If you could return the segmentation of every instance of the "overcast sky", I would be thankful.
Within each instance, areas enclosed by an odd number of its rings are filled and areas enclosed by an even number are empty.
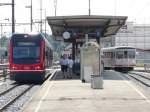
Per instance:
[[[133,21],[138,23],[147,24],[145,23],[149,24],[150,22],[150,12],[149,14],[150,8],[150,0],[91,0],[91,15],[97,15],[124,16],[128,16],[128,21]],[[57,0],[57,16],[70,15],[87,15],[88,13],[88,6],[89,0]],[[25,6],[30,5],[30,0],[15,0],[15,12],[16,22],[29,23],[30,21],[30,10],[29,8],[25,8]],[[46,8],[46,15],[49,16],[54,16],[54,0],[42,0],[43,8],[43,20],[45,17],[45,11],[44,11]],[[11,6],[0,6],[0,22],[7,22],[7,21],[3,19],[8,18],[11,20]],[[33,0],[33,17],[34,21],[40,19],[40,0]],[[17,32],[25,32],[31,30],[29,29],[30,27],[29,26],[23,27],[17,26],[16,29]],[[0,0],[0,3],[9,3],[13,0]],[[3,27],[3,32],[7,32],[9,31],[5,31],[7,27]],[[39,27],[34,25],[33,28],[37,30],[38,28]],[[7,30],[10,30],[11,32],[11,27],[7,28]],[[50,29],[49,26],[48,29]]]

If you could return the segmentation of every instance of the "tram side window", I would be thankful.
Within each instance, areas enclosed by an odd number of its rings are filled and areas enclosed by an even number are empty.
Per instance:
[[[116,58],[119,59],[123,58],[123,51],[117,51],[116,54]]]
[[[117,57],[114,55],[116,55],[114,51],[113,54],[113,58]]]
[[[109,52],[107,52],[107,58],[109,58]]]
[[[103,58],[106,58],[106,54],[107,53],[103,52],[104,55]]]
[[[107,58],[111,58],[111,53],[109,52],[107,52]]]
[[[106,52],[104,52],[104,58],[108,58],[108,53]]]
[[[111,53],[111,57],[112,59],[114,55],[112,51]]]
[[[107,58],[109,58],[109,52],[107,52]]]
[[[128,55],[127,51],[124,51],[124,58],[128,58]]]

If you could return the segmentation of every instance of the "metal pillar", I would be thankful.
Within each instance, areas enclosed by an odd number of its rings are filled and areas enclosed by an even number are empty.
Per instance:
[[[55,12],[55,17],[57,13],[57,0],[54,0],[54,4]]]
[[[40,20],[41,18],[40,25],[40,31],[42,34],[42,0],[40,0]]]
[[[2,22],[0,25],[1,27],[1,37],[2,39],[3,27]]]
[[[33,15],[32,12],[32,0],[31,0],[31,4],[28,6],[26,6],[26,8],[30,8],[30,30],[32,33],[32,26],[33,22],[32,15]]]
[[[46,35],[46,8],[45,10],[45,37]]]
[[[15,9],[14,5],[14,3],[15,5],[14,0],[12,0],[12,33],[16,32],[15,31]]]
[[[75,60],[75,40],[73,38],[72,47],[72,59]]]
[[[89,17],[91,14],[91,9],[90,4],[91,6],[90,2],[92,1],[89,0]]]
[[[31,21],[30,19],[31,23],[31,27],[30,25],[31,29],[31,33],[32,31],[32,25],[33,21],[32,16],[32,0],[31,1],[31,7],[30,11],[31,17],[30,15],[31,19],[30,17]]]
[[[0,57],[1,61],[0,61],[2,64],[2,39],[3,27],[1,22],[1,33],[0,46]]]

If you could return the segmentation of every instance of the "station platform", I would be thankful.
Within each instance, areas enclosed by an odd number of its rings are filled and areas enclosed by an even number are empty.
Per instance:
[[[57,75],[54,76],[52,80],[47,80],[41,88],[33,97],[24,107],[23,112],[149,112],[150,110],[150,100],[131,83],[129,79],[127,79],[121,75],[122,74],[117,72],[109,70],[111,71],[106,71],[103,73],[104,79],[104,88],[102,89],[92,89],[90,83],[82,83],[77,75],[76,77],[73,77],[73,79],[62,79],[61,76],[60,72],[57,72]]]

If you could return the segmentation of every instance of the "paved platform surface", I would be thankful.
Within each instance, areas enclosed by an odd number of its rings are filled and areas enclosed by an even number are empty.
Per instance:
[[[120,74],[120,73],[113,71],[105,71],[104,74],[104,89],[92,89],[89,83],[81,83],[77,76],[75,79],[61,79],[60,73],[58,73],[57,77],[51,81],[50,80],[46,81],[44,85],[41,88],[31,100],[25,107],[23,111],[24,112],[150,112],[150,103],[149,99],[146,98],[143,93],[142,93],[134,86],[132,84],[129,80],[123,78]]]
[[[134,67],[134,71],[140,71],[145,72],[145,68],[143,67]]]

